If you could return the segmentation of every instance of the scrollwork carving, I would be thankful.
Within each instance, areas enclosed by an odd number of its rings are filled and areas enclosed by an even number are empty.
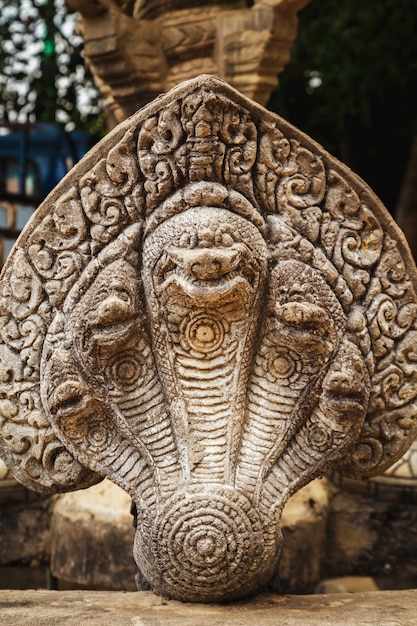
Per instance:
[[[139,133],[138,149],[139,165],[146,180],[144,185],[146,193],[146,201],[149,212],[153,209],[166,197],[178,186],[181,174],[179,166],[180,158],[179,149],[182,144],[183,132],[179,116],[180,112],[179,103],[175,104],[163,111],[157,116],[152,117],[146,121]]]
[[[0,288],[0,425],[3,456],[26,486],[52,491],[78,488],[108,476],[132,495],[138,514],[134,554],[144,577],[162,594],[182,600],[228,601],[256,591],[271,576],[281,552],[280,513],[288,497],[309,480],[332,468],[356,478],[383,472],[411,443],[417,431],[417,318],[416,271],[403,238],[381,205],[361,181],[302,133],[250,102],[216,78],[201,77],[156,100],[118,128],[74,170],[34,216],[5,267]]]

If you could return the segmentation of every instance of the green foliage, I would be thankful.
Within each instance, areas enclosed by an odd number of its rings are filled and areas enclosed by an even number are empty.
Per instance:
[[[395,206],[412,136],[417,133],[417,0],[379,0],[373,3],[360,0],[313,0],[300,14],[299,32],[290,63],[280,77],[280,85],[273,94],[269,106],[324,145],[328,150],[348,164],[369,183],[392,211]]]
[[[48,57],[52,56],[55,52],[55,44],[53,40],[51,39],[45,39],[44,41],[43,52],[43,56],[47,58]]]
[[[83,44],[81,37],[75,34],[76,14],[66,6],[65,0],[0,0],[0,124],[31,123],[38,121],[62,124],[67,130],[82,129],[97,134],[104,134],[104,116],[98,91],[89,72],[85,66],[82,52]]]

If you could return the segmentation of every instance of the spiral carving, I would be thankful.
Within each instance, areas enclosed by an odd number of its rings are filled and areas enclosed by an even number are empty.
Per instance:
[[[274,378],[288,380],[293,383],[298,377],[301,367],[300,358],[297,354],[290,350],[281,349],[283,350],[278,350],[269,357],[268,362],[269,371]]]
[[[162,575],[167,586],[165,592],[175,596],[175,589],[179,586],[186,592],[188,599],[197,598],[210,600],[232,598],[234,593],[261,567],[265,553],[265,543],[261,521],[249,501],[244,495],[231,490],[219,489],[208,494],[199,494],[187,492],[177,494],[173,500],[168,502],[160,515],[155,521],[152,531],[152,546],[155,560],[154,565]]]
[[[137,351],[132,349],[133,350],[126,350],[113,356],[110,360],[106,368],[106,375],[110,380],[114,381],[115,385],[127,392],[135,390],[137,384],[143,373],[143,361]]]
[[[192,317],[185,325],[183,332],[183,345],[188,346],[195,352],[202,355],[207,355],[216,351],[222,346],[225,334],[225,329],[222,320],[212,315],[202,313]]]

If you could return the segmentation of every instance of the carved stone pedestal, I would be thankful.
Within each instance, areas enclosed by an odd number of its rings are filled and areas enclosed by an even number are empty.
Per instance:
[[[58,582],[59,588],[70,587],[74,584],[93,589],[125,590],[130,591],[135,590],[135,570],[131,547],[134,539],[134,532],[130,510],[131,502],[127,494],[115,485],[106,480],[96,486],[60,497],[52,510],[51,525],[51,569]],[[295,494],[286,505],[282,517],[282,525],[285,547],[280,565],[280,571],[271,583],[284,593],[311,593],[319,582],[326,552],[326,532],[328,508],[327,481],[316,480]]]
[[[279,626],[299,626],[303,624],[310,626],[415,626],[417,611],[417,590],[406,591],[306,596],[287,596],[265,595],[249,601],[231,604],[225,606],[188,604],[165,600],[149,592],[139,593],[71,591],[56,592],[50,591],[0,592],[0,602],[2,626],[31,626],[35,623],[39,626],[62,623],[72,626],[83,624],[99,626],[109,622],[114,626],[195,626],[200,623],[206,626]]]

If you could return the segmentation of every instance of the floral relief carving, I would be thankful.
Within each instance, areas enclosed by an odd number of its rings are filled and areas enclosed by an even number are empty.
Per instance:
[[[135,558],[143,578],[162,595],[190,601],[232,600],[255,592],[268,582],[277,565],[281,549],[280,514],[289,496],[309,481],[332,468],[353,478],[379,474],[400,458],[416,436],[417,358],[415,347],[417,332],[416,271],[403,237],[382,206],[365,184],[298,130],[240,95],[219,79],[204,76],[177,87],[119,126],[76,167],[36,212],[5,266],[0,287],[0,411],[1,455],[26,486],[46,492],[78,489],[108,476],[132,496],[136,510]]]

